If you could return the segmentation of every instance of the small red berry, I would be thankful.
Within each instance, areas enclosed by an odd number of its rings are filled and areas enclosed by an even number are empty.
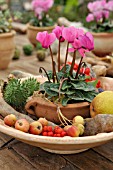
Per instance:
[[[44,126],[43,129],[44,132],[47,132],[48,130],[48,126]]]
[[[62,137],[66,136],[68,134],[64,131],[62,131],[61,136]]]
[[[96,86],[96,88],[97,88],[101,87],[101,83],[99,79],[98,82]]]
[[[55,137],[57,137],[57,134],[52,135]]]
[[[48,132],[48,136],[53,136],[54,134],[52,131],[50,132]]]
[[[52,126],[47,126],[47,130],[48,132],[52,132],[53,131]]]
[[[84,68],[80,68],[79,74],[80,73],[81,75],[84,71]]]
[[[78,68],[78,64],[75,64],[74,66],[74,70],[77,70]]]
[[[61,135],[60,134],[56,134],[56,137],[61,137]]]
[[[43,132],[42,135],[44,136],[48,136],[48,132]]]
[[[85,68],[85,69],[84,73],[88,75],[90,74],[90,68]]]
[[[57,129],[56,132],[57,134],[61,134],[63,131],[63,129],[61,128]]]

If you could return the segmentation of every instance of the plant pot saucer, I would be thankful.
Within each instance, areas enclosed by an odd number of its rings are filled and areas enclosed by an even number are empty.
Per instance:
[[[52,153],[63,154],[72,154],[82,152],[90,148],[98,146],[104,144],[113,139],[113,132],[107,133],[101,133],[93,136],[77,137],[73,138],[75,137],[50,137],[46,136],[34,135],[27,133],[22,132],[6,125],[4,124],[3,120],[0,119],[0,132],[1,132],[7,135],[12,136],[12,137],[17,139],[18,140],[31,145],[34,146],[42,148],[42,149]]]

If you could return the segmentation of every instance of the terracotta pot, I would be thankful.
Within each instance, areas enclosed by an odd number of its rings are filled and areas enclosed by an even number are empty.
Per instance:
[[[55,105],[51,102],[49,102],[46,100],[42,98],[34,98],[32,99],[26,103],[25,107],[26,111],[30,114],[36,115],[38,118],[41,117],[45,117],[46,119],[55,123],[60,123],[57,113],[57,109],[56,105]],[[84,117],[85,118],[90,116],[89,110],[90,106],[88,102],[81,102],[83,103],[69,104],[65,107],[64,108],[61,104],[60,106],[62,114],[70,120],[72,120],[76,115],[80,115]]]
[[[35,47],[37,43],[36,36],[38,32],[41,32],[46,31],[50,32],[55,28],[55,24],[54,26],[43,27],[39,27],[33,26],[29,24],[28,23],[27,31],[27,35],[30,42],[31,42]]]
[[[113,52],[113,33],[92,33],[92,34],[94,38],[94,51],[93,49],[94,54],[98,56],[103,57],[107,55],[108,55]]]
[[[14,39],[15,31],[12,31],[8,33],[4,33],[0,34],[0,69],[5,69],[7,68],[9,64],[12,59],[13,55],[14,55],[15,45]]]

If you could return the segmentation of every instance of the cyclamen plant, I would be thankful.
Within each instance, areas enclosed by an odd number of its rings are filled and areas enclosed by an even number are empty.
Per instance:
[[[53,25],[53,22],[51,18],[49,18],[48,12],[51,7],[53,6],[54,2],[54,0],[33,0],[31,4],[31,5],[36,17],[33,19],[32,19],[31,23],[35,26],[46,26]]]
[[[91,71],[84,62],[82,62],[83,58],[86,56],[85,53],[90,51],[94,49],[94,42],[92,34],[90,32],[84,33],[85,32],[81,29],[76,28],[72,26],[71,27],[57,26],[56,27],[52,32],[53,33],[48,33],[47,31],[41,32],[38,33],[36,39],[41,43],[43,48],[49,48],[51,56],[52,64],[52,72],[47,72],[43,67],[39,68],[41,73],[42,69],[44,70],[48,78],[48,81],[44,83],[41,87],[40,91],[44,92],[47,98],[51,100],[53,102],[59,102],[64,106],[66,106],[68,102],[73,103],[73,101],[79,102],[82,101],[87,101],[91,102],[93,98],[97,95],[96,88],[97,84],[99,85],[98,81],[96,79],[92,79]],[[56,71],[56,66],[53,55],[52,51],[51,46],[55,41],[57,39],[59,40],[58,51],[58,71]],[[67,50],[66,50],[64,66],[63,65],[61,69],[60,58],[60,46],[62,42],[67,41]],[[75,64],[76,57],[76,53],[77,51],[80,53],[81,57],[79,65]],[[67,62],[69,52],[73,52],[73,56],[71,64]],[[71,48],[68,46],[71,45]]]
[[[95,21],[96,23],[96,27],[91,28],[93,29],[93,31],[98,32],[113,32],[113,26],[110,21],[110,15],[112,11],[113,13],[113,1],[111,0],[107,2],[106,0],[96,0],[98,1],[88,3],[87,7],[90,12],[86,18],[87,23],[88,22]]]

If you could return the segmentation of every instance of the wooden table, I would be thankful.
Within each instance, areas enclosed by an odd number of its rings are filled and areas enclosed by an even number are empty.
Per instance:
[[[2,150],[0,150],[0,170],[53,170],[86,170],[90,169],[91,170],[113,170],[113,141],[110,142],[106,144],[89,150],[81,153],[70,155],[59,155],[50,153],[42,150],[42,149],[31,146],[16,140],[10,144],[10,149],[6,148]],[[38,70],[40,66],[44,66],[46,69],[50,69],[50,57],[47,57],[45,61],[43,62],[39,62],[36,57],[35,53],[31,56],[30,57],[26,56],[25,57],[22,52],[20,59],[16,61],[12,61],[8,69],[3,71],[0,71],[0,78],[1,78],[5,79],[7,76],[11,71],[16,69],[28,72],[37,75],[38,73],[39,75]],[[16,35],[16,43],[18,48],[22,49],[22,45],[29,43],[25,35]],[[0,145],[12,138],[4,134],[0,133]]]

